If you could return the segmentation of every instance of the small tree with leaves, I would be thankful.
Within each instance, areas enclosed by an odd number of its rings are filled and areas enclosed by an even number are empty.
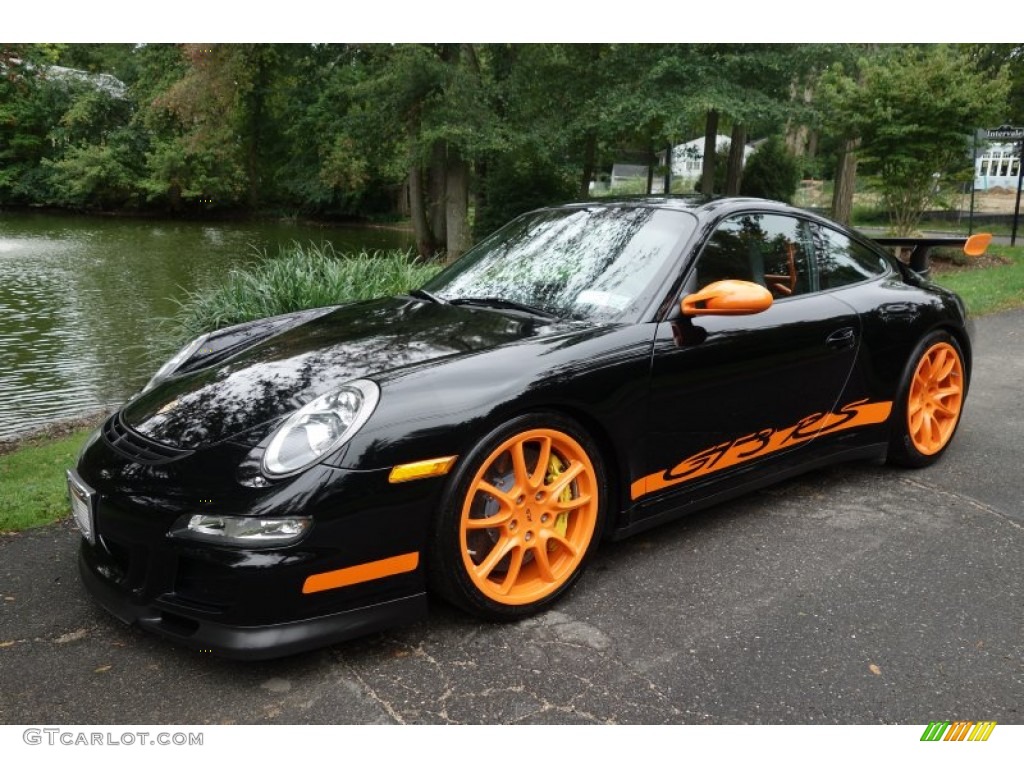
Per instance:
[[[771,137],[753,152],[746,164],[741,183],[741,194],[770,199],[790,203],[795,194],[800,180],[800,169],[798,161],[786,148],[782,140],[777,137]]]
[[[877,176],[877,185],[883,203],[889,212],[891,227],[898,235],[914,231],[924,212],[938,203],[943,189],[970,175],[969,139],[976,128],[1000,120],[1006,111],[1009,78],[1004,70],[995,75],[982,71],[966,53],[944,45],[893,47],[860,62],[857,80],[836,71],[829,81],[832,112],[844,115],[849,135],[859,137],[861,159]]]

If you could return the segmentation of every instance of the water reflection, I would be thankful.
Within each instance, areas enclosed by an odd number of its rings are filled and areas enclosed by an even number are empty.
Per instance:
[[[289,242],[330,242],[339,250],[409,247],[411,238],[402,231],[383,229],[347,229],[278,224],[174,222],[0,213],[0,438],[9,437],[49,421],[116,405],[141,386],[169,351],[167,328],[161,320],[172,316],[185,292],[221,280],[231,268],[260,260],[262,250],[272,255]]]

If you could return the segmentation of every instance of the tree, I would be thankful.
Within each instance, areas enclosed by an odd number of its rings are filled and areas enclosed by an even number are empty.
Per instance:
[[[57,45],[3,44],[0,48],[0,204],[27,204],[47,201],[50,195],[52,170],[42,161],[56,157],[57,149],[49,139],[49,132],[72,103],[73,97],[65,82],[47,77],[47,68],[56,63],[61,48]]]
[[[787,149],[783,141],[777,137],[771,137],[758,147],[747,161],[740,190],[745,195],[777,200],[788,203],[792,201],[800,181],[799,163]]]
[[[946,45],[888,48],[869,59],[861,59],[857,79],[836,71],[828,82],[833,108],[844,116],[848,145],[860,141],[858,155],[877,175],[882,201],[889,212],[892,230],[901,235],[914,230],[923,213],[940,199],[942,191],[971,176],[970,138],[976,127],[990,123],[1003,115],[1010,82],[1004,69],[994,76],[980,70],[966,53]]]
[[[990,77],[999,78],[1004,71],[1008,74],[1010,81],[1010,89],[1006,106],[1006,112],[996,121],[1000,124],[1024,125],[1024,45],[1017,43],[999,43],[997,44],[971,44],[961,46],[963,53],[971,59],[979,69]]]

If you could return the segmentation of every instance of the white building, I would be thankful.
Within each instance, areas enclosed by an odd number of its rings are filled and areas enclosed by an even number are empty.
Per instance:
[[[975,190],[986,190],[996,188],[1008,188],[1016,190],[1020,171],[1020,160],[1017,149],[1018,145],[1011,143],[1007,144],[992,144],[981,156],[976,159],[974,186]]]
[[[672,158],[672,175],[674,179],[697,180],[702,175],[704,144],[704,137],[700,137],[673,147]],[[720,134],[716,138],[716,152],[721,153],[729,150],[731,143],[731,136]],[[744,164],[755,147],[749,144],[744,147]],[[664,154],[660,159],[664,162]]]
[[[678,190],[677,183],[681,182],[686,189],[692,191],[695,182],[702,176],[704,137],[699,137],[690,141],[674,146],[672,150],[672,170],[673,188]],[[648,165],[614,164],[609,185],[610,189],[621,189],[625,187],[634,187],[640,184],[646,185]],[[731,145],[731,136],[720,134],[716,138],[716,153],[727,152]],[[652,193],[661,194],[664,189],[664,176],[657,172],[652,180]],[[755,149],[755,145],[747,144],[744,149],[744,164]],[[665,166],[665,151],[657,154],[657,161],[660,166]]]

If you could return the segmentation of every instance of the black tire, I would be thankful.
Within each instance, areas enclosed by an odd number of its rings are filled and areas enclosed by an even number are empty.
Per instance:
[[[537,613],[563,596],[578,580],[597,547],[603,527],[608,493],[604,464],[596,444],[577,423],[557,413],[537,413],[517,417],[489,433],[460,461],[435,521],[428,561],[428,576],[433,590],[457,607],[488,620],[515,620]]]
[[[919,342],[904,371],[891,419],[891,435],[887,459],[889,463],[904,467],[921,468],[935,463],[947,449],[959,425],[968,388],[967,369],[962,349],[955,337],[944,331],[936,331],[929,334]]]

